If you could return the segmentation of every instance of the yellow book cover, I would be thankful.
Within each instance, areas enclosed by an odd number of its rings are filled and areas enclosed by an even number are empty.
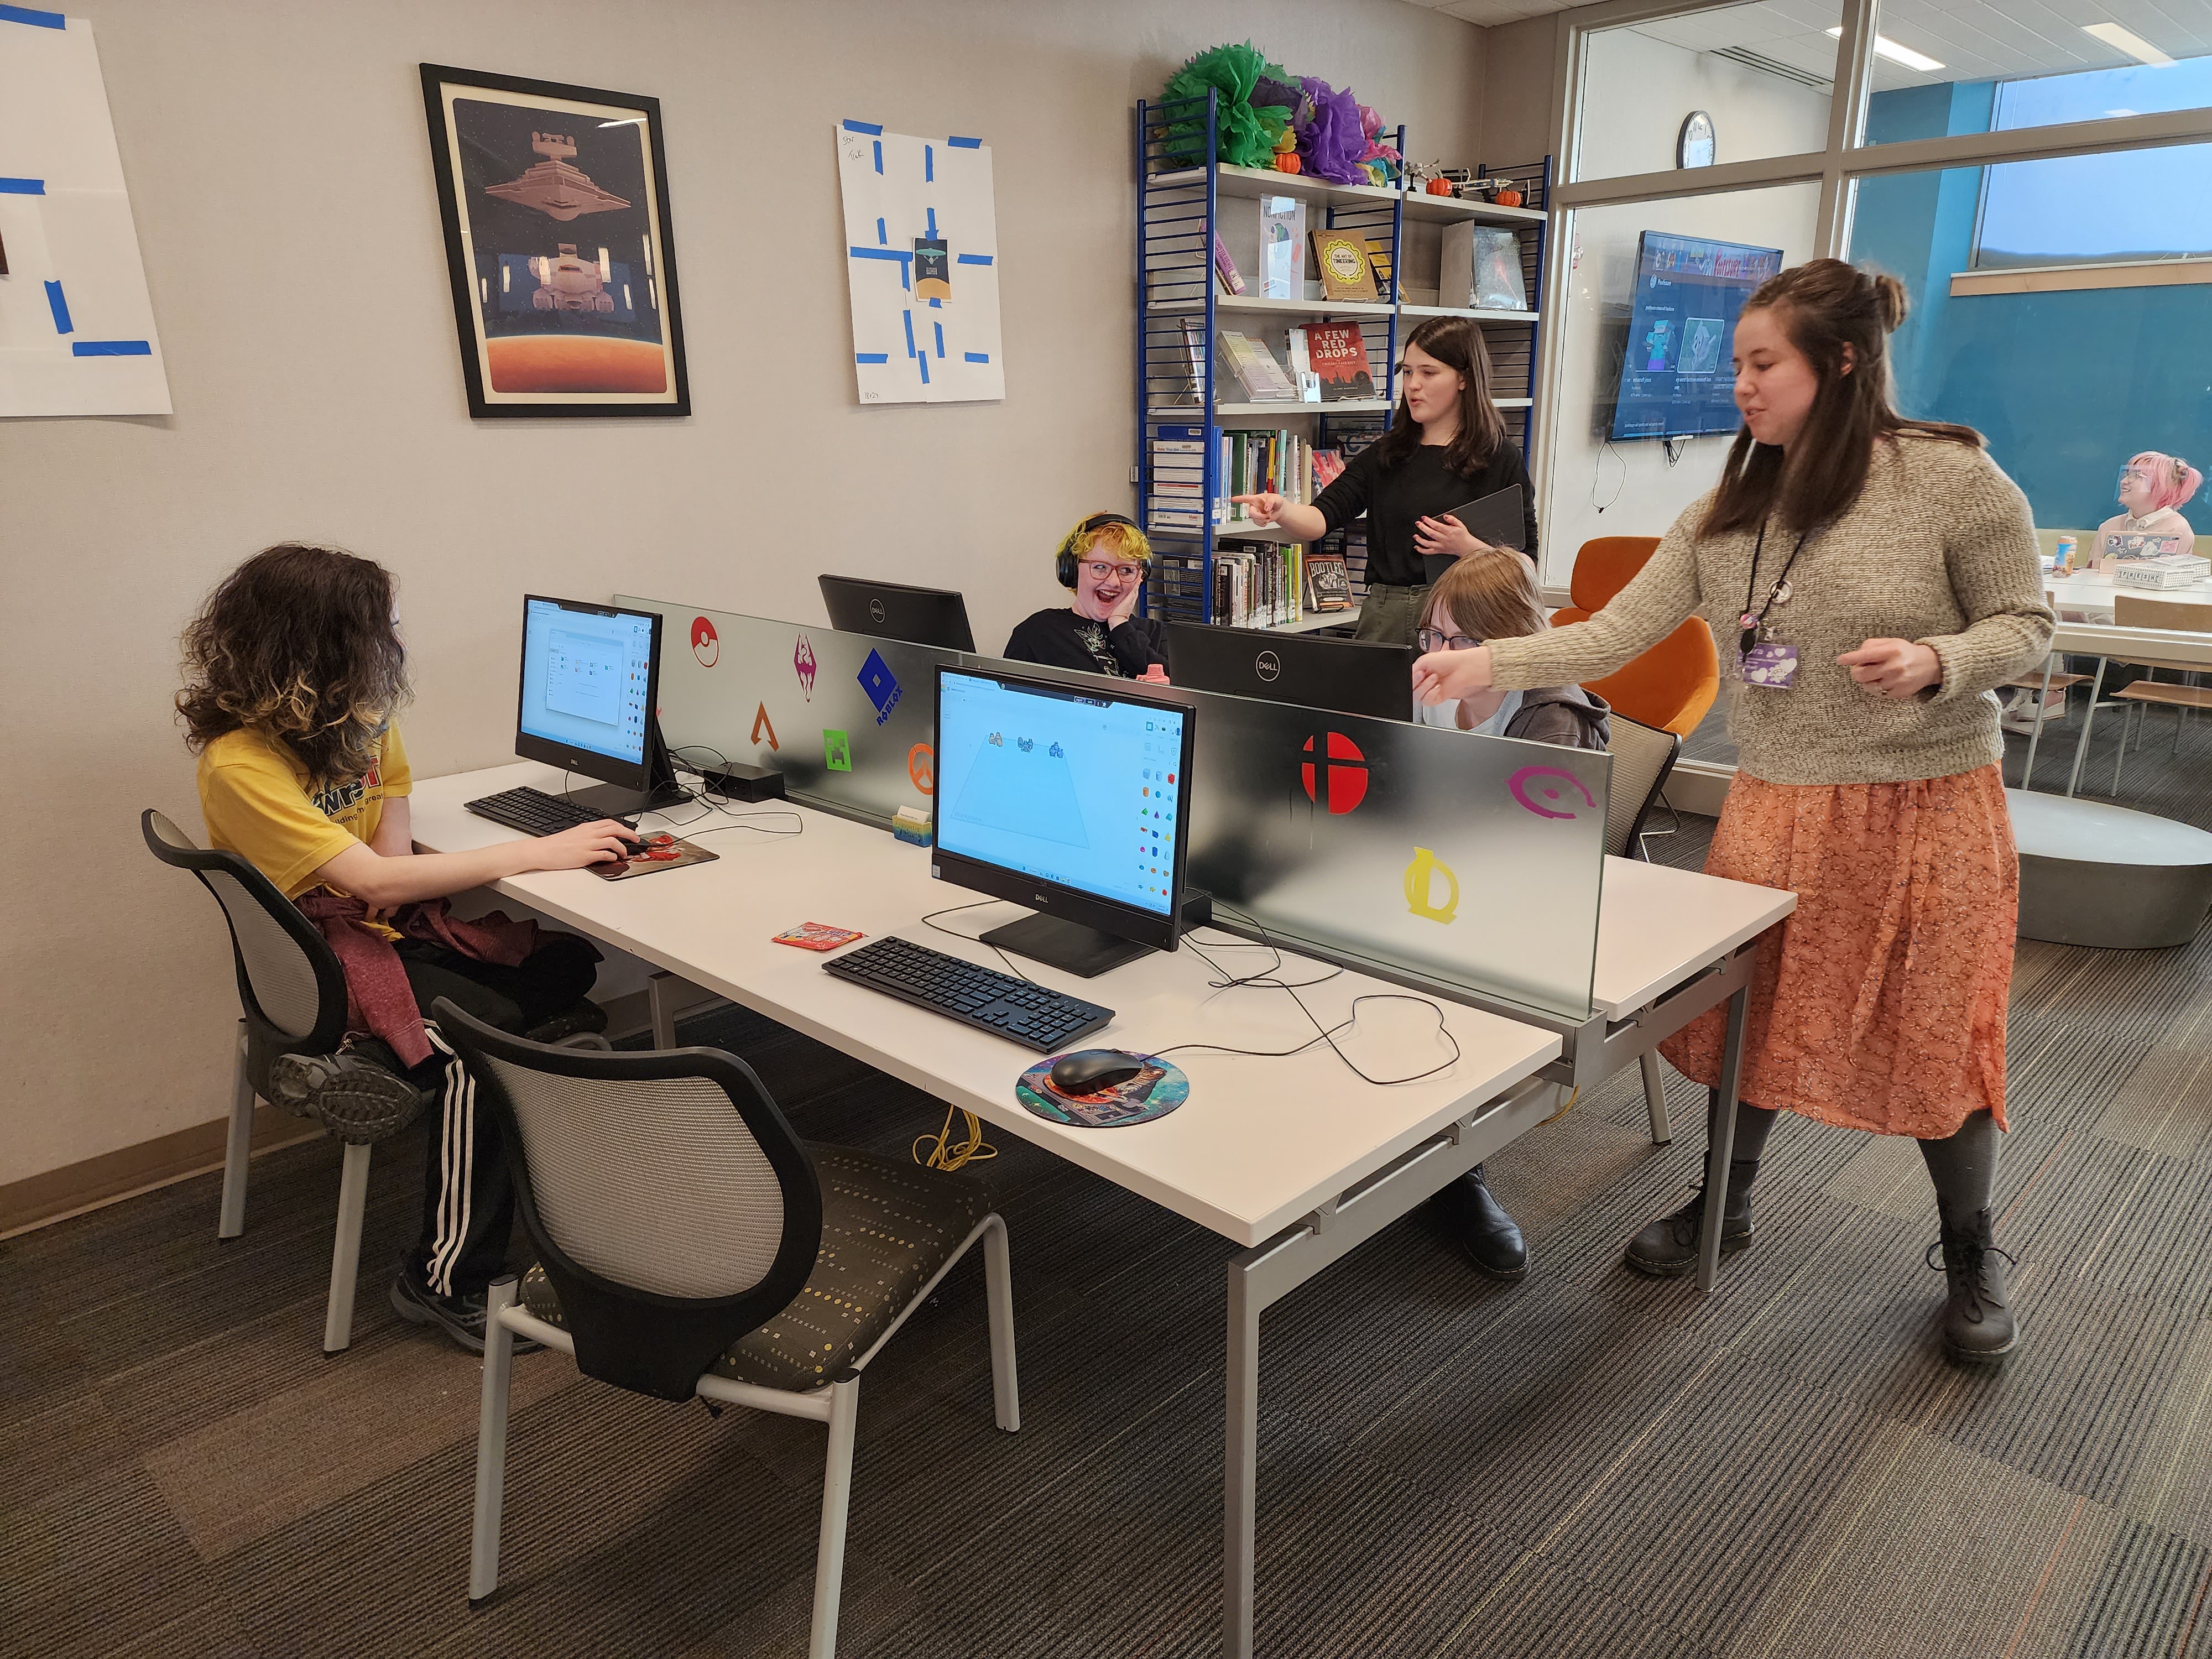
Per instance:
[[[1325,299],[1342,301],[1376,301],[1378,297],[1371,248],[1365,236],[1355,232],[1318,228],[1311,233],[1317,271]]]

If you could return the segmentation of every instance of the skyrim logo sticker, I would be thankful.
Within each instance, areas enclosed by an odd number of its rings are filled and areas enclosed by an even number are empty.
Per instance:
[[[817,676],[817,661],[810,642],[805,634],[798,635],[793,659],[795,672],[807,701],[811,702],[811,689]]]

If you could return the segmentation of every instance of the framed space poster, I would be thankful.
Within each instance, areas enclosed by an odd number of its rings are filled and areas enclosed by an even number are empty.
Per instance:
[[[421,72],[471,414],[477,417],[683,416],[690,413],[659,106],[657,99],[426,64]]]
[[[885,132],[879,124],[846,118],[836,129],[848,257],[857,394],[864,404],[1001,400],[1004,392],[991,150],[975,137],[916,137]]]

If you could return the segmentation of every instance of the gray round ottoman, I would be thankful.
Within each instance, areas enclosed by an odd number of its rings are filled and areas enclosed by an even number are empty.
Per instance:
[[[2021,859],[2020,937],[2106,950],[2172,947],[2191,942],[2212,906],[2212,833],[2149,814],[2054,794],[2009,789],[2006,793]]]

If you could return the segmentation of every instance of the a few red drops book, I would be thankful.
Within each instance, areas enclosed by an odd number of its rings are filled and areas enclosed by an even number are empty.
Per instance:
[[[1306,330],[1310,366],[1319,380],[1322,401],[1327,402],[1373,398],[1375,392],[1367,352],[1359,325],[1352,321],[1310,324]]]

